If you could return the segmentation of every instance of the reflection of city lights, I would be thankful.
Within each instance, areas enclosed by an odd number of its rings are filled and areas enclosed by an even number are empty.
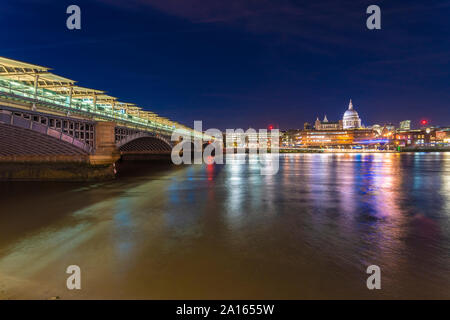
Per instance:
[[[214,165],[212,162],[209,164],[207,164],[206,168],[207,170],[208,180],[213,180],[214,172]]]
[[[205,161],[207,165],[212,165],[214,162],[214,157],[212,156],[207,156],[207,159],[206,157]]]
[[[444,175],[440,178],[442,178],[442,182],[441,193],[443,197],[445,205],[444,203],[446,210],[443,211],[446,212],[449,216],[450,214],[450,176],[446,175]],[[450,160],[448,157],[443,160],[446,161]]]

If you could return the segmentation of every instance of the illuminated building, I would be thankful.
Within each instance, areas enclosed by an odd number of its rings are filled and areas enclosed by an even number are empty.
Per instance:
[[[445,146],[449,146],[450,144],[450,128],[440,128],[436,130],[436,143],[441,144],[442,144]]]
[[[343,125],[343,129],[356,129],[361,128],[361,120],[356,110],[355,111],[352,102],[352,100],[350,99],[348,110],[344,113],[343,119],[342,121]]]
[[[223,133],[223,139],[226,147],[239,148],[248,148],[252,149],[261,148],[270,148],[272,145],[272,140],[273,138],[271,130],[261,130],[257,131],[251,127],[245,131],[241,130],[237,130],[227,133]],[[281,139],[282,146],[283,144],[284,134],[282,133],[280,137],[277,138],[279,143]]]
[[[281,132],[281,144],[280,144],[282,147],[291,148],[299,147],[298,141],[297,139],[298,135],[301,131],[302,130],[295,129],[291,129],[286,131]]]
[[[357,112],[353,106],[352,100],[350,100],[348,108],[343,115],[343,119],[336,122],[330,122],[325,115],[323,122],[317,119],[314,126],[315,130],[310,130],[306,129],[295,134],[295,136],[290,140],[294,140],[292,144],[298,147],[318,147],[341,148],[353,148],[357,146],[361,147],[366,146],[376,146],[389,143],[389,139],[382,138],[378,138],[379,135],[377,131],[371,128],[362,128],[361,120]]]
[[[448,146],[450,143],[450,128],[445,128],[425,127],[420,129],[414,130],[398,130],[396,134],[396,145],[403,147],[431,147]]]
[[[331,130],[335,130],[358,129],[362,127],[360,118],[357,111],[355,110],[351,99],[350,100],[349,105],[343,116],[343,119],[338,121],[332,122],[328,120],[326,114],[323,121],[320,121],[317,117],[314,128],[319,131]]]
[[[403,120],[405,121],[401,121],[399,125],[399,129],[402,130],[411,130],[411,120]]]
[[[349,148],[358,145],[373,145],[385,143],[388,141],[376,140],[377,134],[371,129],[358,129],[354,130],[320,130],[304,130],[300,132],[297,138],[297,144],[303,147],[334,147],[338,148],[343,147]]]
[[[434,146],[436,141],[435,130],[430,128],[425,129],[409,130],[398,130],[396,134],[396,145],[404,147],[429,146]]]
[[[396,130],[395,125],[391,124],[393,123],[389,123],[385,125],[386,130],[389,132],[394,132]]]
[[[382,131],[383,129],[380,125],[376,124],[370,127],[368,127],[368,129],[372,129],[374,131],[379,135],[382,135]]]
[[[342,130],[343,128],[343,126],[342,121],[332,122],[328,121],[326,114],[323,121],[321,121],[317,118],[315,122],[315,127],[314,125],[315,130]]]
[[[311,128],[308,123],[304,123],[304,130],[289,130],[283,133],[282,140],[282,146],[286,147],[303,148],[307,148],[311,147],[316,148],[335,148],[339,149],[360,148],[378,148],[386,145],[390,143],[393,137],[386,137],[380,136],[381,131],[381,127],[377,126],[376,130],[372,128],[363,128],[361,124],[361,120],[357,112],[354,108],[351,99],[348,108],[345,112],[342,120],[333,122],[329,121],[326,114],[322,122],[317,118],[314,124],[314,129]]]

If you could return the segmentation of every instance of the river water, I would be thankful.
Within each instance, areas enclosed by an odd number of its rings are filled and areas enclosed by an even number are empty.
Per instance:
[[[117,180],[99,183],[0,182],[0,299],[47,299],[53,297],[68,299],[308,299],[450,298],[450,153],[417,153],[412,154],[288,154],[280,156],[280,169],[277,175],[261,175],[258,164],[243,164],[175,166],[152,163],[127,163]],[[82,289],[70,291],[66,288],[66,267],[77,264],[81,269]],[[370,264],[381,267],[381,290],[368,290],[366,286],[366,269]]]

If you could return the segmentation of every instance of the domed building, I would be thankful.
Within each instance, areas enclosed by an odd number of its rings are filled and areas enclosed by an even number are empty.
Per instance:
[[[357,112],[353,107],[352,100],[350,99],[348,110],[344,113],[343,120],[343,129],[352,129],[361,128],[361,120]]]

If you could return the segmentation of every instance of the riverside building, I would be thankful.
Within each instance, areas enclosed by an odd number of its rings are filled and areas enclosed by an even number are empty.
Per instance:
[[[342,119],[337,121],[329,121],[326,115],[322,122],[317,118],[315,122],[314,129],[302,130],[295,133],[293,137],[289,139],[290,145],[294,145],[298,147],[327,148],[345,149],[354,148],[376,148],[387,143],[388,139],[378,138],[378,132],[370,128],[364,128],[358,113],[355,109],[351,99]]]
[[[425,147],[423,148],[434,147],[446,147],[450,146],[450,128],[448,127],[441,128],[433,127],[428,127],[415,130],[397,130],[395,138],[395,144],[399,147],[414,148],[418,148]]]

